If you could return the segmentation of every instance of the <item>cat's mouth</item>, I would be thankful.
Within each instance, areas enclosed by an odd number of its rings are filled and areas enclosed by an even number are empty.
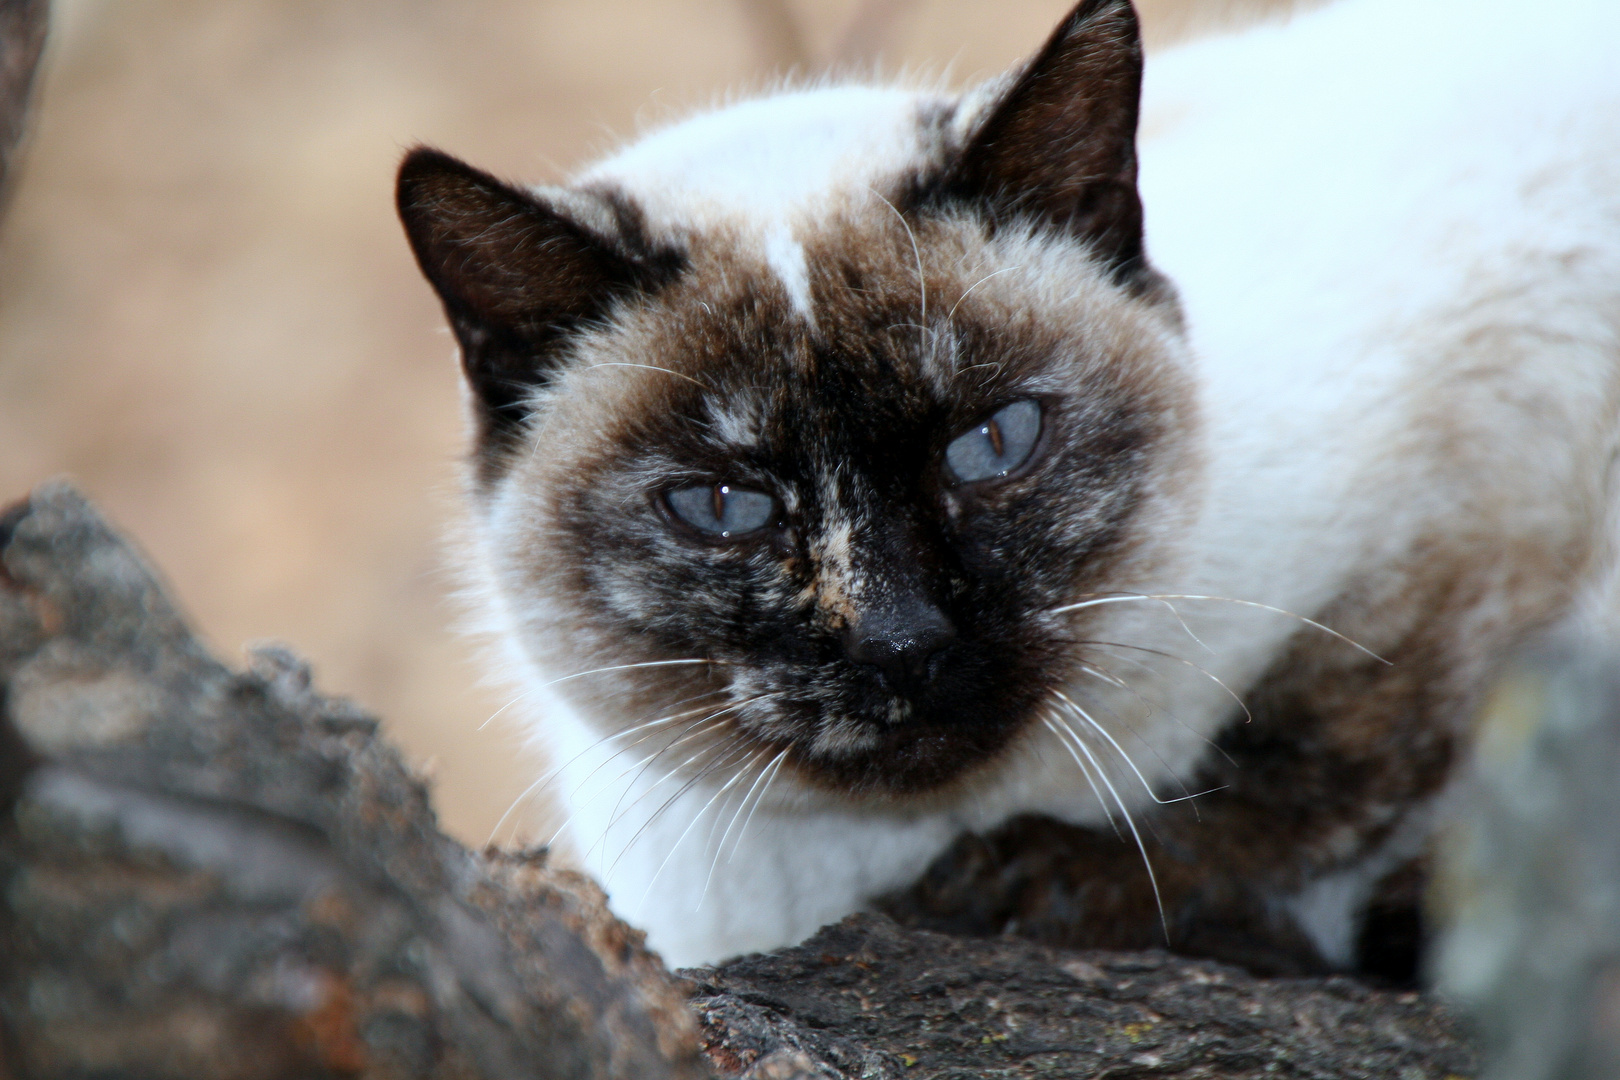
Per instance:
[[[823,707],[805,736],[794,740],[787,761],[801,780],[811,786],[843,793],[900,796],[924,794],[945,787],[999,756],[1033,715],[1035,703],[1001,696],[995,701],[974,698],[926,702],[895,696],[875,710],[850,711]]]
[[[761,666],[738,660],[728,666],[731,696],[739,703],[729,722],[734,732],[783,757],[781,769],[809,789],[847,797],[903,798],[934,794],[997,762],[1030,724],[1037,722],[1052,679],[1063,665],[1055,650],[1006,633],[993,643],[970,630],[939,652],[926,669],[919,668],[908,681],[886,670],[824,654],[815,661]]]

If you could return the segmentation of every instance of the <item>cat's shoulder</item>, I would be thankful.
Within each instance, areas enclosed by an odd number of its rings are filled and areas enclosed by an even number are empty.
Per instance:
[[[1145,69],[1143,137],[1148,140],[1169,133],[1196,133],[1204,139],[1234,137],[1240,129],[1259,130],[1268,123],[1326,130],[1339,142],[1359,146],[1426,131],[1424,126],[1474,118],[1469,130],[1481,136],[1528,119],[1568,113],[1573,105],[1620,95],[1620,65],[1614,62],[1620,43],[1620,6],[1606,0],[1554,0],[1533,6],[1506,0],[1340,0],[1307,8],[1294,16],[1187,43],[1155,56]]]

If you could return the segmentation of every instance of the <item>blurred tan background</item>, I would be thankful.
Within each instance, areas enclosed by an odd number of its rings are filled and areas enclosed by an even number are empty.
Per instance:
[[[502,176],[552,181],[640,128],[790,69],[947,70],[958,84],[997,72],[1038,46],[1072,0],[455,0],[61,0],[55,8],[34,121],[0,239],[0,503],[53,475],[71,476],[156,559],[212,644],[229,658],[248,640],[283,638],[313,660],[324,688],[353,695],[380,713],[404,749],[435,777],[442,821],[459,838],[478,844],[539,767],[503,720],[481,726],[504,702],[480,683],[470,648],[450,630],[457,614],[441,538],[455,508],[462,419],[453,345],[392,217],[392,173],[402,150],[419,140],[438,145]],[[1150,48],[1288,0],[1141,0]]]

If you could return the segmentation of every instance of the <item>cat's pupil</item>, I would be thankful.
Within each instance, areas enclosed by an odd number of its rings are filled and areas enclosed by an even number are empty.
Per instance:
[[[980,425],[953,440],[946,449],[946,464],[956,480],[964,484],[1004,476],[1024,463],[1032,451],[1041,431],[1041,412],[1038,402],[1024,400],[1005,406]]]
[[[665,497],[670,510],[685,523],[706,534],[725,539],[754,532],[770,523],[775,516],[776,500],[770,495],[725,484],[686,487],[669,491]]]

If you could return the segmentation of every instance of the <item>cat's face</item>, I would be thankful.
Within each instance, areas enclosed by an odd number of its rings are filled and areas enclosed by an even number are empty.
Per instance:
[[[933,304],[924,315],[909,238],[880,201],[877,210],[807,246],[811,321],[798,311],[771,270],[712,240],[692,239],[689,270],[639,313],[592,335],[546,397],[527,447],[507,464],[495,543],[505,587],[517,600],[536,599],[529,638],[557,673],[694,657],[711,663],[606,672],[573,680],[564,689],[592,698],[589,711],[630,722],[682,711],[684,701],[728,710],[712,726],[791,753],[787,765],[816,784],[901,793],[934,787],[995,756],[1054,688],[1074,676],[1076,616],[1051,612],[1083,592],[1107,587],[1176,435],[1177,393],[1165,324],[1088,269],[1011,237],[996,243],[971,220],[915,228]],[[1020,277],[1060,272],[1071,295],[1045,296]]]
[[[457,328],[480,409],[478,488],[483,541],[498,589],[529,652],[611,737],[636,730],[687,744],[692,770],[772,767],[812,788],[889,797],[940,790],[999,757],[1075,674],[1084,651],[1085,618],[1059,610],[1151,557],[1153,527],[1188,467],[1186,437],[1195,422],[1182,373],[1174,303],[1142,260],[1130,141],[1135,95],[1134,37],[1120,53],[1121,4],[1090,4],[1067,23],[1041,58],[977,118],[918,106],[916,125],[936,129],[926,159],[826,194],[812,212],[790,212],[768,232],[649,216],[632,183],[596,178],[588,188],[535,200],[430,152],[413,156],[402,174],[401,205],[415,245]],[[1042,64],[1074,67],[1076,48],[1131,98],[1125,131],[1064,168],[1105,169],[1106,183],[1042,200],[1040,177],[1009,194],[1007,149],[1038,107],[1071,124],[1072,103],[1019,98]]]

